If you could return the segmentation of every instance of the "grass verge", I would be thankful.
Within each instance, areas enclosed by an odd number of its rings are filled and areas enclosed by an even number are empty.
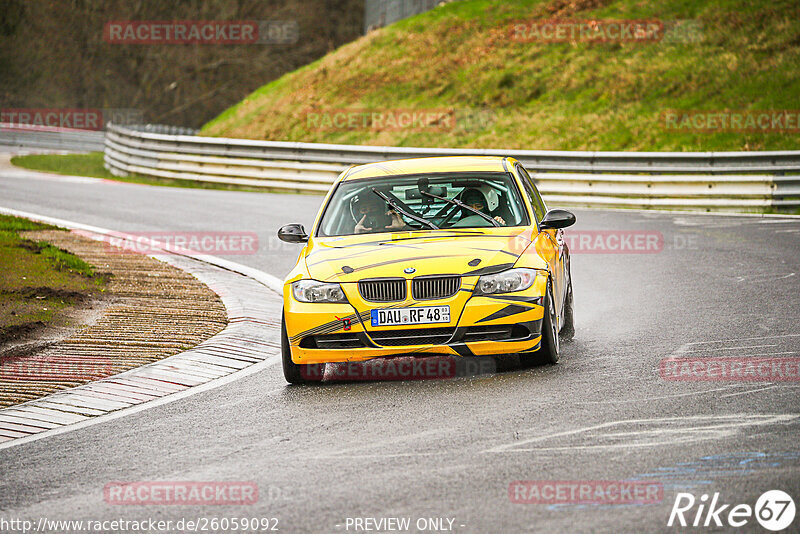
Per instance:
[[[11,163],[16,166],[32,170],[42,171],[65,175],[82,176],[106,179],[117,179],[103,165],[103,152],[92,152],[85,154],[69,154],[65,155],[55,154],[37,154],[11,157]]]
[[[0,343],[22,336],[50,323],[59,311],[82,302],[105,289],[108,279],[107,275],[96,272],[95,268],[78,257],[45,242],[29,240],[19,235],[22,231],[39,230],[51,230],[55,227],[12,216],[0,215]]]

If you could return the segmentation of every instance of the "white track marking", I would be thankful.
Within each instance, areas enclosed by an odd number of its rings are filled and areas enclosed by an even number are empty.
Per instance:
[[[766,353],[746,354],[742,356],[747,358],[751,357],[770,356],[796,354],[799,352],[795,351],[785,351],[783,352],[772,352]]]
[[[489,453],[526,452],[580,450],[600,450],[627,449],[637,447],[649,447],[730,437],[743,427],[773,424],[786,424],[800,418],[800,414],[776,414],[768,415],[736,414],[730,415],[674,417],[623,420],[585,427],[573,430],[553,433],[499,445],[483,451]],[[602,444],[579,446],[572,445],[551,447],[538,446],[522,448],[526,445],[539,444],[546,441],[586,433],[595,440],[610,437],[626,436],[635,438],[622,443]],[[652,428],[628,432],[605,432],[606,430],[623,425],[649,425],[647,424],[664,425],[660,428]],[[674,424],[695,424],[701,426],[675,426],[668,428]],[[643,440],[637,442],[637,437]]]
[[[779,344],[767,344],[765,345],[756,345],[733,347],[712,348],[702,349],[694,349],[685,351],[682,353],[686,353],[705,352],[709,351],[732,350],[738,350],[754,348],[775,347]]]
[[[758,281],[759,282],[770,281],[774,281],[786,279],[794,276],[797,274],[794,272],[786,274],[774,274],[768,273],[760,274],[749,276],[739,276],[735,279],[739,282],[747,281],[752,282]]]
[[[706,341],[694,342],[686,343],[682,348],[691,345],[705,344],[716,343],[722,343],[738,341],[749,341],[753,340],[774,339],[790,337],[800,337],[800,334],[781,334],[779,335],[761,336],[729,339],[721,340]]]
[[[778,386],[777,384],[773,384],[768,386],[756,389],[735,393],[723,395],[720,397],[723,398],[736,396],[743,395],[772,389]]]
[[[346,460],[361,459],[383,459],[396,457],[398,458],[409,457],[432,456],[440,456],[449,454],[453,451],[437,451],[435,452],[418,452],[396,453],[359,454],[346,456]],[[303,456],[302,460],[322,460],[329,461],[332,459],[342,458],[338,456],[320,455],[316,455],[314,456]]]
[[[611,400],[596,401],[576,402],[571,404],[618,404],[636,402],[643,402],[655,400],[663,400],[691,396],[697,396],[715,392],[728,390],[732,387],[743,387],[739,385],[728,385],[723,387],[699,391],[686,393],[673,394],[661,396],[641,398],[637,399]]]

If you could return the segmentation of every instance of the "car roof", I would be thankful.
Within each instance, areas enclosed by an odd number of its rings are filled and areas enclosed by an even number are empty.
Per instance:
[[[506,166],[504,162],[508,158],[493,156],[450,156],[448,157],[434,157],[384,161],[356,166],[350,169],[343,178],[344,181],[412,174],[431,173],[466,172],[506,172]]]

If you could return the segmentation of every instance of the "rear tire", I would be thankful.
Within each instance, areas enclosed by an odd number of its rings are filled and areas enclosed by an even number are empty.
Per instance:
[[[572,284],[570,279],[567,295],[565,301],[563,317],[563,325],[559,334],[562,341],[571,341],[575,334],[574,321],[574,306]]]
[[[556,364],[559,359],[559,354],[560,348],[556,315],[551,286],[549,282],[548,283],[545,300],[544,314],[542,322],[541,341],[540,348],[536,352],[530,353],[520,353],[520,359],[525,367],[549,364]]]
[[[285,316],[282,316],[281,331],[281,342],[283,371],[285,379],[292,384],[301,384],[318,383],[322,381],[326,365],[324,363],[320,364],[296,364],[292,361],[291,354],[291,349],[285,324]]]

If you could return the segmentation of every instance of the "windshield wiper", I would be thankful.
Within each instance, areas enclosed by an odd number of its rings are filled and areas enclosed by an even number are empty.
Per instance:
[[[396,211],[403,215],[407,216],[409,218],[425,225],[432,229],[440,229],[435,224],[417,215],[412,214],[400,207],[398,203],[393,200],[383,193],[371,187],[372,192],[379,196],[390,206]]]
[[[496,227],[502,226],[495,219],[488,215],[467,205],[460,201],[455,199],[450,199],[429,193],[428,191],[420,190],[421,194],[442,201],[449,203],[468,210],[478,215],[491,223]]]

